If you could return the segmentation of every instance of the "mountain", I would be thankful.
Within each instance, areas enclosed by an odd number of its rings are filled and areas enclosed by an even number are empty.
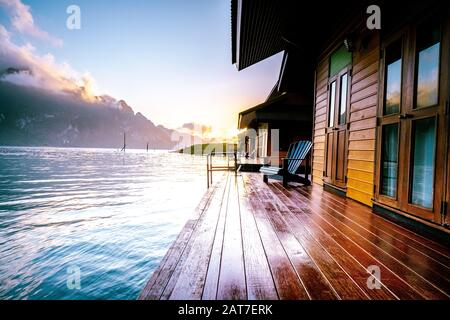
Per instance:
[[[81,98],[83,93],[73,94],[54,92],[37,87],[20,85],[0,79],[0,145],[21,146],[89,147],[122,148],[124,131],[127,138],[127,148],[146,148],[148,142],[151,149],[173,149],[188,145],[188,143],[180,144],[173,138],[190,140],[186,133],[180,133],[162,126],[155,126],[155,124],[140,113],[135,114],[132,108],[123,100],[117,100],[109,96],[97,96],[89,102]],[[24,74],[32,71],[9,68],[2,74]]]

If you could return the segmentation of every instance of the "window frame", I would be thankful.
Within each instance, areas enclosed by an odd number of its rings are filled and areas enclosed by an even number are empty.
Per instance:
[[[400,149],[400,144],[403,133],[399,117],[407,100],[404,96],[408,94],[407,85],[407,78],[408,68],[405,67],[405,59],[408,54],[408,28],[402,28],[388,37],[381,43],[379,63],[379,87],[380,87],[378,99],[377,114],[376,139],[375,155],[376,163],[376,170],[374,178],[374,195],[377,202],[393,207],[398,207],[400,202],[400,190],[399,186],[403,179],[403,175],[400,169],[400,164],[403,158]],[[397,158],[398,162],[397,171],[397,181],[395,198],[387,195],[382,194],[382,178],[383,126],[398,124]],[[401,90],[399,112],[385,115],[385,103],[387,80],[387,73],[386,52],[389,46],[398,41],[401,41]]]
[[[374,202],[391,208],[395,211],[402,212],[436,223],[440,222],[440,203],[445,195],[443,183],[444,179],[445,143],[443,137],[448,134],[449,126],[445,122],[445,101],[449,101],[450,93],[445,91],[449,83],[449,75],[445,73],[450,62],[450,51],[447,52],[450,45],[450,22],[444,18],[450,16],[437,10],[433,10],[424,14],[421,18],[411,22],[400,28],[383,36],[380,43],[379,76],[379,87],[377,113],[375,156],[376,161],[374,181]],[[412,203],[412,155],[414,151],[413,142],[413,126],[415,121],[435,116],[436,126],[436,132],[434,163],[433,198],[431,208],[425,208]],[[431,19],[439,19],[440,36],[438,93],[437,104],[420,108],[413,108],[417,105],[418,65],[419,52],[417,37],[420,31],[420,27]],[[383,125],[399,123],[398,167],[397,188],[397,200],[381,194],[382,182],[382,138]],[[402,38],[402,88],[400,112],[392,115],[384,115],[386,90],[386,60],[385,49],[400,38]]]
[[[410,37],[412,42],[410,49],[412,51],[411,58],[413,59],[414,71],[413,69],[414,75],[412,95],[412,103],[408,112],[412,112],[420,110],[424,110],[428,108],[433,108],[439,105],[441,100],[441,87],[442,75],[440,71],[442,66],[442,60],[443,54],[442,49],[443,33],[443,29],[442,20],[439,21],[439,31],[440,37],[439,41],[440,47],[439,46],[438,77],[438,84],[437,88],[438,92],[437,97],[437,103],[429,106],[419,108],[415,107],[417,104],[418,79],[419,67],[419,61],[418,57],[420,52],[418,49],[417,42],[418,31],[421,25],[425,24],[428,21],[434,16],[432,15],[427,15],[422,19],[415,24],[411,33]]]

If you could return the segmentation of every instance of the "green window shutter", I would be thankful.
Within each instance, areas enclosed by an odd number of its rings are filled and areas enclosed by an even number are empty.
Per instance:
[[[351,64],[352,58],[352,53],[347,51],[346,46],[342,46],[332,54],[330,58],[330,65],[329,76],[332,77],[344,68],[350,64]]]

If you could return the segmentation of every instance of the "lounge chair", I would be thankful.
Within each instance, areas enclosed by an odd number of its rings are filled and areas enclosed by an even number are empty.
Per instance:
[[[284,188],[288,186],[288,182],[299,182],[309,186],[311,182],[308,178],[308,166],[306,163],[305,173],[304,177],[297,175],[297,171],[300,166],[307,158],[313,144],[309,141],[298,141],[298,142],[291,144],[288,150],[287,157],[282,159],[283,163],[282,168],[274,166],[265,166],[261,167],[260,172],[263,173],[263,181],[268,184],[268,179],[282,180]]]

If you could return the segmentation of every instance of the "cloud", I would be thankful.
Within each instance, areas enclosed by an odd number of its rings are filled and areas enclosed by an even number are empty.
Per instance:
[[[177,129],[179,132],[193,136],[205,138],[208,138],[212,130],[211,126],[203,125],[205,124],[195,123],[184,123],[183,126]]]
[[[55,46],[62,46],[63,42],[61,39],[54,37],[45,31],[36,26],[32,15],[30,7],[22,3],[21,0],[0,0],[0,6],[6,9],[10,17],[12,25],[17,31],[23,34],[28,35],[41,40],[49,43]]]
[[[0,80],[6,81],[20,85],[36,87],[47,90],[59,93],[67,93],[81,96],[84,100],[91,101],[95,101],[95,81],[89,73],[81,74],[73,69],[68,63],[58,63],[53,55],[49,54],[42,55],[38,55],[34,47],[30,43],[20,47],[11,41],[11,35],[4,26],[0,25],[0,63]]]

